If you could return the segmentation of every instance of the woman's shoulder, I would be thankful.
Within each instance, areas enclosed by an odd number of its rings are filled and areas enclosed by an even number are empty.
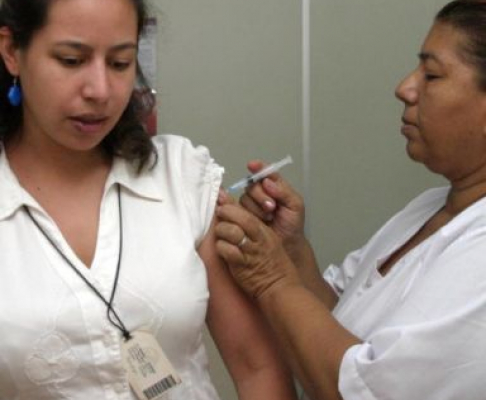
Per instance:
[[[194,144],[189,138],[174,134],[160,134],[153,137],[152,140],[156,151],[157,157],[156,166],[155,170],[160,169],[178,170],[189,178],[193,174],[199,175],[216,171],[218,175],[222,174],[223,170],[215,161],[212,157],[209,150],[206,146]]]
[[[194,144],[190,138],[181,135],[170,133],[166,133],[164,134],[158,134],[152,137],[152,141],[157,152],[179,151],[184,152],[193,152],[198,149],[201,149],[198,151],[205,151],[209,153],[209,151],[207,147],[203,145],[198,145]]]
[[[151,172],[158,182],[164,185],[166,191],[173,193],[171,197],[181,199],[186,206],[186,210],[191,216],[195,234],[199,241],[208,230],[214,212],[218,191],[221,185],[224,169],[213,160],[207,147],[200,145],[194,145],[192,141],[186,137],[172,134],[164,134],[153,137],[153,142],[157,152],[157,163]]]
[[[191,140],[187,137],[176,134],[170,133],[163,134],[157,134],[152,137],[152,141],[155,147],[158,149],[164,148],[170,146],[181,146],[192,145]]]

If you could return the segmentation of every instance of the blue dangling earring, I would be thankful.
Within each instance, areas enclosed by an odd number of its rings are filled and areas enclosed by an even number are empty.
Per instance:
[[[12,106],[16,107],[20,105],[22,100],[22,94],[20,86],[18,84],[18,78],[14,76],[14,80],[12,85],[9,89],[7,97],[8,97],[9,102]]]

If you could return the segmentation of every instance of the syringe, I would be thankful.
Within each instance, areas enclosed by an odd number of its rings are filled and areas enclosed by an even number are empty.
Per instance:
[[[261,170],[256,173],[242,179],[230,186],[227,190],[229,193],[233,193],[241,189],[243,189],[249,185],[263,179],[269,175],[277,171],[286,165],[292,163],[292,159],[290,155],[288,155],[283,159],[268,165]]]

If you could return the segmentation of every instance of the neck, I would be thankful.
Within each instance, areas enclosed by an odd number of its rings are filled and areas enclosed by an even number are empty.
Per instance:
[[[449,214],[452,216],[456,216],[465,209],[480,199],[486,196],[486,180],[482,180],[471,185],[459,185],[452,183],[451,189],[448,195],[444,209]]]
[[[21,171],[25,174],[28,170],[30,174],[42,174],[47,177],[62,179],[64,178],[75,181],[83,176],[88,175],[100,168],[107,168],[111,164],[110,159],[106,154],[101,147],[85,151],[78,151],[67,149],[56,143],[40,143],[27,140],[20,137],[18,140],[12,141],[5,145],[7,155],[10,163],[15,172]]]
[[[111,160],[100,147],[87,151],[76,151],[67,149],[58,145],[46,144],[41,145],[20,139],[15,142],[7,143],[5,149],[11,167],[23,187],[33,194],[33,192],[48,190],[82,190],[94,184],[103,185],[110,170]]]

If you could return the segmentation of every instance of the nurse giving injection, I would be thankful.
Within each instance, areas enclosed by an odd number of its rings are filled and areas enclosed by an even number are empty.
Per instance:
[[[269,324],[285,358],[309,400],[416,400],[484,400],[486,391],[485,369],[486,347],[486,0],[455,0],[444,6],[436,15],[419,51],[418,64],[396,87],[395,95],[403,104],[400,131],[408,157],[446,180],[442,187],[428,189],[411,200],[359,248],[348,253],[341,262],[320,269],[310,242],[305,233],[305,207],[303,199],[278,173],[247,188],[237,205],[229,201],[217,207],[216,246],[234,279],[258,307]],[[340,221],[344,229],[352,230],[364,222],[349,218]],[[332,212],[325,203],[315,211],[323,217]],[[251,160],[247,165],[253,174],[263,165]],[[325,240],[325,236],[315,238],[319,247]]]

